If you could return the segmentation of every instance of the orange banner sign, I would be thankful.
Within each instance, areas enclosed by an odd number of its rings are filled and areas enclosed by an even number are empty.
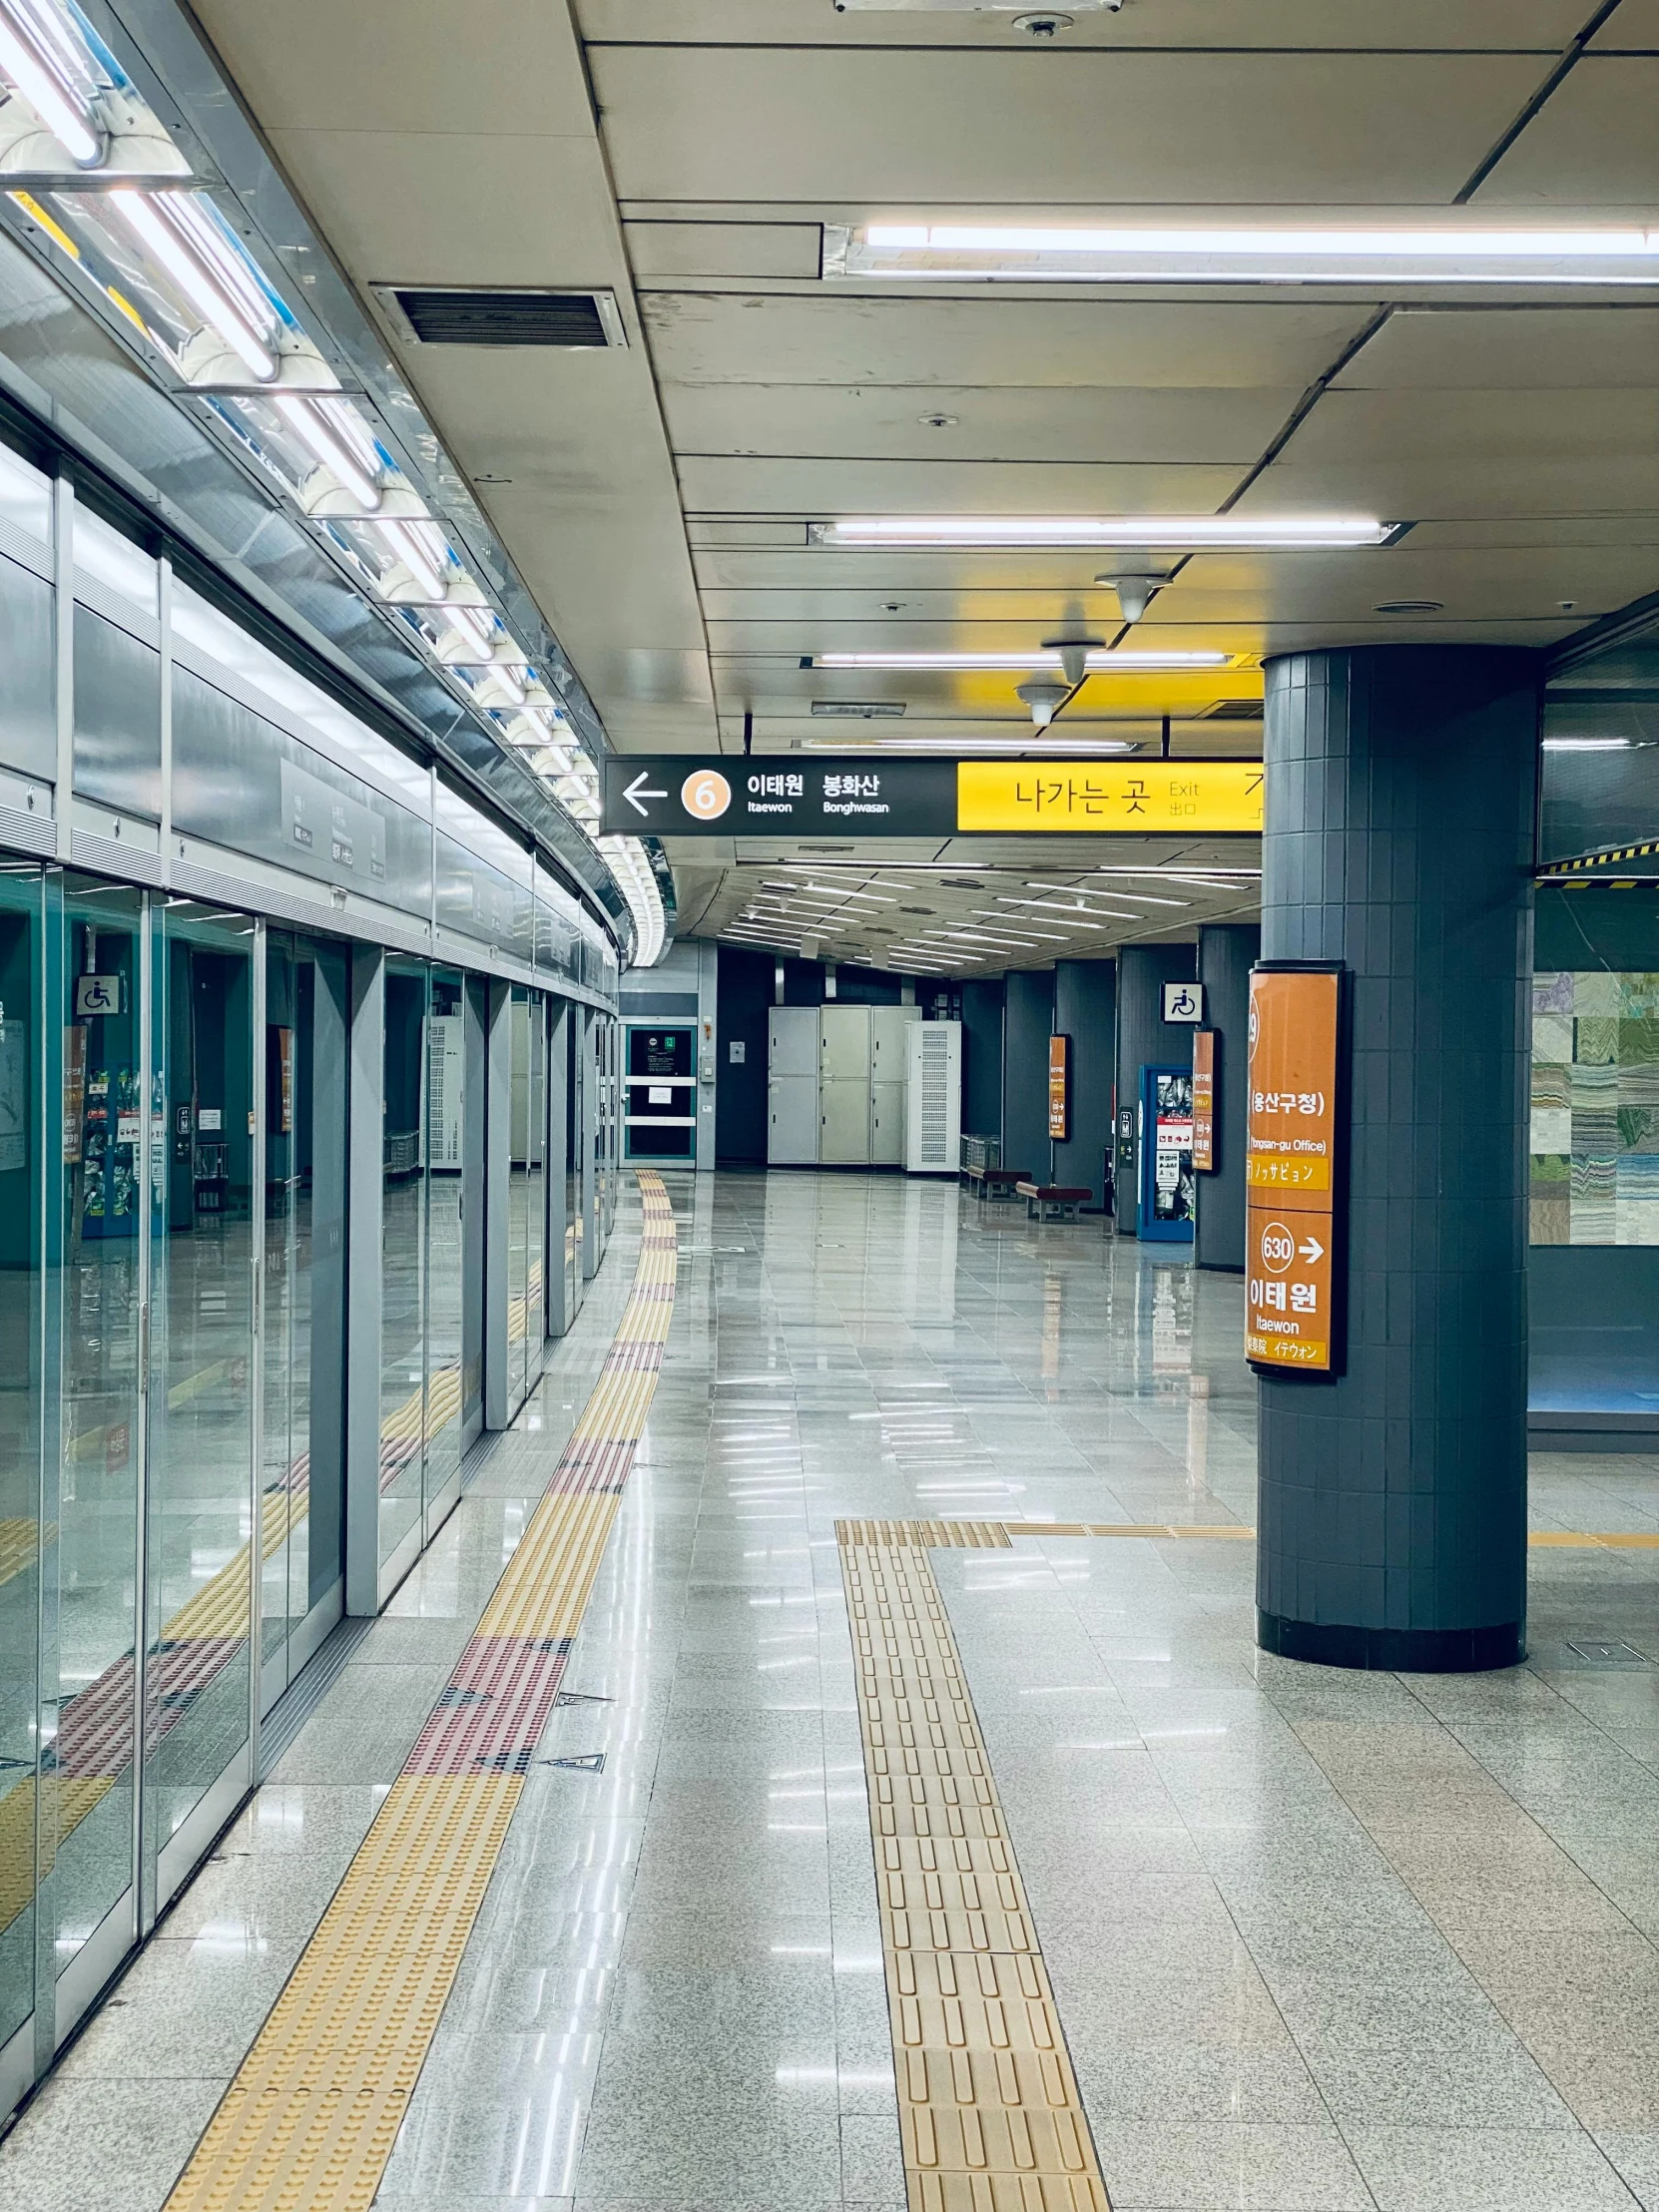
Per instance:
[[[1056,1034],[1049,1038],[1048,1081],[1048,1134],[1053,1142],[1066,1142],[1069,1136],[1069,1036]]]
[[[1217,1036],[1215,1030],[1195,1030],[1193,1041],[1193,1130],[1192,1163],[1195,1172],[1212,1173],[1216,1168],[1215,1132]]]
[[[1247,1360],[1260,1367],[1332,1373],[1338,1357],[1333,1252],[1336,1201],[1341,975],[1336,969],[1257,969],[1251,974],[1247,1130]]]

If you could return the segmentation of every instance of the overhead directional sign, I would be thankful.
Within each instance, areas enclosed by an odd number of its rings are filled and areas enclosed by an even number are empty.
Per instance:
[[[947,836],[964,833],[1260,833],[1263,820],[1263,765],[1253,761],[1077,760],[944,760],[869,753],[839,756],[793,754],[773,756],[613,756],[606,761],[603,826],[608,833],[793,837]]]

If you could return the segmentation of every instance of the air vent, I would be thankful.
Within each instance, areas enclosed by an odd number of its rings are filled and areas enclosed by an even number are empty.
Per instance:
[[[906,710],[906,702],[846,702],[815,700],[810,708],[813,718],[856,719],[865,720],[902,717]]]
[[[1226,700],[1215,705],[1203,719],[1231,722],[1256,722],[1264,719],[1264,703],[1258,700]]]
[[[939,879],[943,885],[954,888],[973,890],[980,890],[986,887],[980,879],[944,876]]]
[[[626,336],[613,292],[490,287],[376,286],[377,294],[409,339],[424,345],[588,349],[625,345]]]
[[[1432,599],[1400,599],[1378,604],[1373,611],[1385,616],[1425,616],[1444,611],[1445,603]]]

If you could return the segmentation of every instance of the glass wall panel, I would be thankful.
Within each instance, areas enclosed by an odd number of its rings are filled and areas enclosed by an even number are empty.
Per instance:
[[[527,1388],[529,1274],[529,1179],[531,1111],[530,992],[516,983],[511,990],[509,1030],[511,1051],[508,1234],[508,1403],[516,1408]]]
[[[463,976],[435,968],[430,977],[430,1010],[427,1023],[427,1097],[428,1171],[426,1177],[428,1295],[427,1302],[426,1463],[424,1485],[428,1537],[458,1495],[463,1423],[463,1312],[464,1290],[462,1202],[464,1188],[466,1092],[466,1029]]]
[[[39,868],[0,861],[0,2046],[18,2029],[33,2007],[36,1874],[34,1848],[39,1657],[41,1431],[42,1158],[42,877]]]
[[[146,1836],[149,1851],[159,1852],[249,1741],[254,1514],[252,1389],[255,1182],[254,921],[179,901],[157,902],[153,958],[152,1190],[156,1201],[151,1243],[151,1355],[147,1476]]]
[[[342,1484],[346,966],[344,948],[273,930],[267,944],[266,1063],[266,1191],[262,1309],[261,1491],[265,1705],[279,1695],[340,1608],[343,1559]]]
[[[545,1001],[540,993],[529,993],[528,1045],[529,1049],[526,1175],[527,1256],[526,1329],[527,1381],[532,1383],[540,1373],[547,1330],[547,1304],[545,1250],[547,1218],[545,1169],[547,1128],[546,1061],[547,1026]]]
[[[141,1029],[141,892],[69,876],[63,894],[62,1038],[57,1106],[61,1129],[61,1428],[55,1585],[56,1657],[43,1690],[42,1864],[53,1869],[57,1960],[60,1972],[130,1888],[134,1866],[134,1738],[140,1436],[143,1048]]]
[[[427,964],[417,960],[389,956],[385,970],[382,1305],[379,1557],[383,1566],[420,1520],[423,1494],[423,1437],[425,1424],[427,1084],[425,1062],[428,997]]]

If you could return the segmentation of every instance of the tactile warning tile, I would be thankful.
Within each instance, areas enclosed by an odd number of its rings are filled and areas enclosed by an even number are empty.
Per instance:
[[[878,1545],[919,1546],[942,1548],[1009,1548],[1010,1539],[1007,1527],[1000,1522],[968,1520],[836,1520],[835,1529],[837,1544],[865,1547]]]
[[[675,1280],[673,1216],[660,1177],[640,1173],[648,1231],[613,1350],[629,1357],[643,1345],[657,1356],[644,1370],[603,1375],[466,1648],[311,1940],[168,2201],[168,2212],[365,2212],[373,2199],[499,1854],[598,1570],[650,1402]]]
[[[932,1545],[1005,1546],[1010,1536],[997,1522],[844,1522],[836,1527],[853,1648],[907,2191],[911,2212],[1107,2212],[1108,2201],[990,1765],[927,1552]]]

